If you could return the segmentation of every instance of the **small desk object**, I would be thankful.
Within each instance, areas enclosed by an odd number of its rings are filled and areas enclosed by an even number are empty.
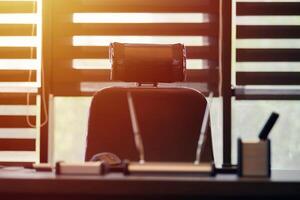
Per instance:
[[[279,114],[273,112],[264,126],[259,135],[259,141],[242,141],[239,137],[238,142],[238,173],[240,176],[257,177],[271,177],[271,142],[268,136],[279,116]]]

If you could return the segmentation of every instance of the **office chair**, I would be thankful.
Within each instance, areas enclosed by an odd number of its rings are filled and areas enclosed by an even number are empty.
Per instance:
[[[111,79],[115,81],[137,82],[139,86],[133,87],[110,87],[102,89],[95,94],[91,104],[88,124],[87,145],[85,159],[90,160],[96,153],[103,152],[110,152],[115,154],[122,159],[128,159],[132,161],[139,161],[139,154],[134,143],[133,129],[129,111],[127,95],[130,92],[135,108],[136,116],[144,146],[145,160],[150,161],[191,162],[195,161],[196,149],[205,110],[207,102],[205,98],[200,92],[193,89],[181,87],[160,87],[156,84],[163,82],[173,82],[183,81],[185,77],[185,50],[184,46],[180,44],[170,45],[141,45],[113,43],[110,48],[112,66]],[[201,155],[201,161],[213,161],[211,134],[210,126],[207,127],[207,135]],[[144,85],[144,83],[153,83],[149,85]]]

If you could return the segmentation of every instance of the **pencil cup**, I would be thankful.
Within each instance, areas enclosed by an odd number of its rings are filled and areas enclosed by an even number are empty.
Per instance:
[[[270,177],[271,175],[271,143],[269,139],[265,140],[255,141],[243,141],[240,139],[238,139],[238,172],[239,176],[248,177]]]

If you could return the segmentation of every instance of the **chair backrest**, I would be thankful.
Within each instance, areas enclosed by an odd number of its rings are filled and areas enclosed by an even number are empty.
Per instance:
[[[110,152],[115,154],[122,159],[127,159],[136,161],[140,158],[134,142],[133,130],[128,106],[127,93],[131,93],[135,108],[137,120],[144,145],[145,157],[145,161],[171,161],[194,162],[196,155],[196,151],[198,139],[207,102],[205,98],[200,92],[190,88],[174,87],[110,87],[101,90],[94,95],[90,108],[90,112],[88,126],[87,145],[85,159],[88,160],[95,154],[101,152]],[[211,134],[210,126],[207,127],[207,136],[201,156],[201,161],[213,161]],[[176,75],[174,79],[178,79],[178,77],[184,77],[185,66],[177,67],[174,74],[181,70],[181,76]],[[134,73],[134,68],[131,68],[130,73]],[[173,79],[168,76],[167,82]],[[130,81],[134,79],[131,74]],[[122,79],[127,79],[125,74]],[[164,66],[164,70],[168,67],[169,66]],[[177,62],[168,62],[172,64]],[[147,81],[151,80],[151,76]],[[118,62],[124,64],[125,62]],[[137,79],[141,80],[139,76]]]

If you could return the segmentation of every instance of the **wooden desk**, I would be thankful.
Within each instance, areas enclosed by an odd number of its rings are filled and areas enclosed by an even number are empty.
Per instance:
[[[215,177],[171,177],[157,176],[153,177],[139,176],[131,176],[125,177],[120,174],[112,174],[105,176],[57,176],[51,173],[46,172],[35,172],[31,170],[21,170],[17,171],[5,170],[0,170],[0,199],[97,199],[121,199],[159,199],[202,199],[199,197],[205,197],[205,199],[242,199],[273,199],[275,197],[279,199],[300,199],[300,171],[274,171],[271,179],[245,178],[239,178],[233,175],[219,175]]]

